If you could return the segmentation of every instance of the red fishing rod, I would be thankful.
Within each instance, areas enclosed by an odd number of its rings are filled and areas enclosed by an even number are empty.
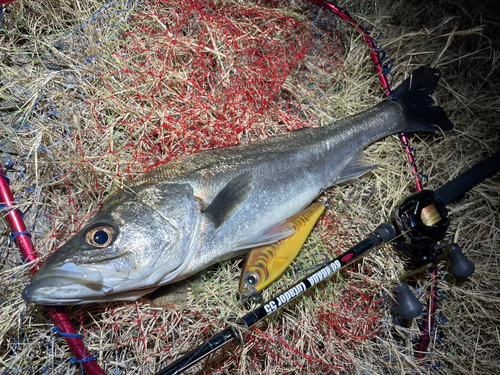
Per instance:
[[[7,213],[6,216],[11,230],[11,234],[20,249],[23,259],[27,262],[32,262],[38,259],[29,233],[25,225],[21,211],[17,208],[10,187],[10,180],[6,175],[1,164],[0,167],[0,207]],[[85,346],[82,335],[78,335],[69,318],[62,307],[49,307],[50,317],[54,322],[59,332],[65,339],[74,355],[73,362],[79,362],[88,375],[103,375],[105,374]],[[35,264],[29,271],[33,275],[37,272],[38,268]]]
[[[379,54],[379,49],[371,36],[369,31],[354,20],[346,10],[326,1],[318,0],[306,0],[312,3],[330,11],[348,23],[349,25],[360,33],[370,49],[370,54],[385,95],[388,97],[394,98],[388,82],[385,76],[388,72],[384,67],[383,62]],[[430,339],[430,334],[434,325],[434,317],[436,306],[437,282],[437,267],[434,267],[432,274],[432,282],[428,289],[429,295],[429,301],[427,311],[427,317],[424,321],[423,332],[420,339],[417,358],[423,358],[426,354]],[[417,191],[422,191],[423,189],[417,168],[409,142],[406,134],[400,133],[399,137],[407,155],[411,167],[414,174]],[[399,294],[402,300],[404,295],[409,299],[411,294],[407,286],[402,282],[402,290]]]
[[[379,53],[380,50],[375,41],[371,36],[369,31],[361,26],[357,21],[352,18],[348,11],[331,3],[320,0],[305,0],[311,3],[320,6],[325,9],[332,12],[341,19],[347,22],[351,27],[359,32],[370,49],[370,55],[385,95],[390,98],[395,98],[392,91],[385,75],[390,73],[388,68],[384,67],[384,62]],[[402,133],[399,137],[406,151],[410,164],[415,176],[416,187],[418,191],[422,191],[422,186],[409,142],[406,134]]]

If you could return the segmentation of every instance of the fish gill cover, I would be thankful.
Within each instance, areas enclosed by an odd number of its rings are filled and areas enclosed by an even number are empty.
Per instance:
[[[180,156],[211,148],[257,140],[306,126],[319,126],[373,105],[383,97],[368,59],[368,52],[359,37],[329,13],[316,6],[278,1],[263,2],[158,0],[146,2],[131,1],[85,2],[15,2],[2,14],[0,44],[5,53],[0,59],[1,161],[34,242],[37,253],[43,259],[78,230],[108,196],[139,175]],[[291,310],[285,310],[256,328],[243,349],[229,349],[194,368],[207,373],[314,373],[416,371],[413,344],[420,332],[417,322],[403,327],[395,319],[385,282],[403,268],[384,250],[326,283]],[[189,309],[151,309],[146,298],[134,303],[107,303],[73,307],[67,311],[92,355],[107,373],[150,373],[194,347],[245,312],[237,307],[236,289],[242,260],[228,262],[207,272],[199,292],[189,294]],[[3,373],[81,373],[60,335],[53,330],[45,309],[24,303],[20,295],[29,278],[12,237],[4,236],[1,249],[2,269],[2,335],[0,339],[1,366]],[[389,215],[399,197],[405,196],[412,179],[395,137],[378,146],[376,161],[385,171],[384,177],[334,190],[337,206],[323,217],[296,266],[305,267],[322,260],[312,254],[338,254]],[[292,270],[264,296],[292,284],[297,277]],[[408,51],[408,56],[393,47],[396,56],[406,64],[421,51]],[[426,34],[396,37],[396,44],[420,37],[424,46]],[[447,35],[450,29],[443,26],[427,32]],[[386,185],[396,185],[399,190],[387,198]],[[431,358],[430,367],[440,363]]]

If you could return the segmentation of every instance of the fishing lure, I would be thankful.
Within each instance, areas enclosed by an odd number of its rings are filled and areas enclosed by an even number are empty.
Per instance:
[[[294,216],[288,219],[284,226],[289,229],[293,228],[294,234],[277,242],[267,245],[257,247],[251,250],[248,254],[245,261],[240,280],[239,290],[241,303],[251,298],[259,302],[262,298],[259,293],[282,275],[288,267],[297,256],[318,219],[325,209],[325,205],[319,202],[312,205],[305,210]]]

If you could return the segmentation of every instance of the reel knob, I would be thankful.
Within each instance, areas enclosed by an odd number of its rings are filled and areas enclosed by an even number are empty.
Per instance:
[[[475,266],[463,253],[461,248],[456,244],[447,252],[451,262],[451,268],[453,275],[464,278],[469,276],[473,274],[475,270]]]
[[[421,302],[414,296],[409,287],[406,281],[400,281],[395,288],[397,307],[398,313],[404,318],[416,318],[421,314],[423,310],[423,306]]]

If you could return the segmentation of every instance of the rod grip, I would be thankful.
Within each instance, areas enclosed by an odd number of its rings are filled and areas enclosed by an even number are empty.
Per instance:
[[[500,152],[498,152],[487,159],[481,162],[472,168],[441,187],[435,191],[435,197],[446,205],[454,201],[462,196],[466,192],[487,178],[491,176],[500,169]]]

